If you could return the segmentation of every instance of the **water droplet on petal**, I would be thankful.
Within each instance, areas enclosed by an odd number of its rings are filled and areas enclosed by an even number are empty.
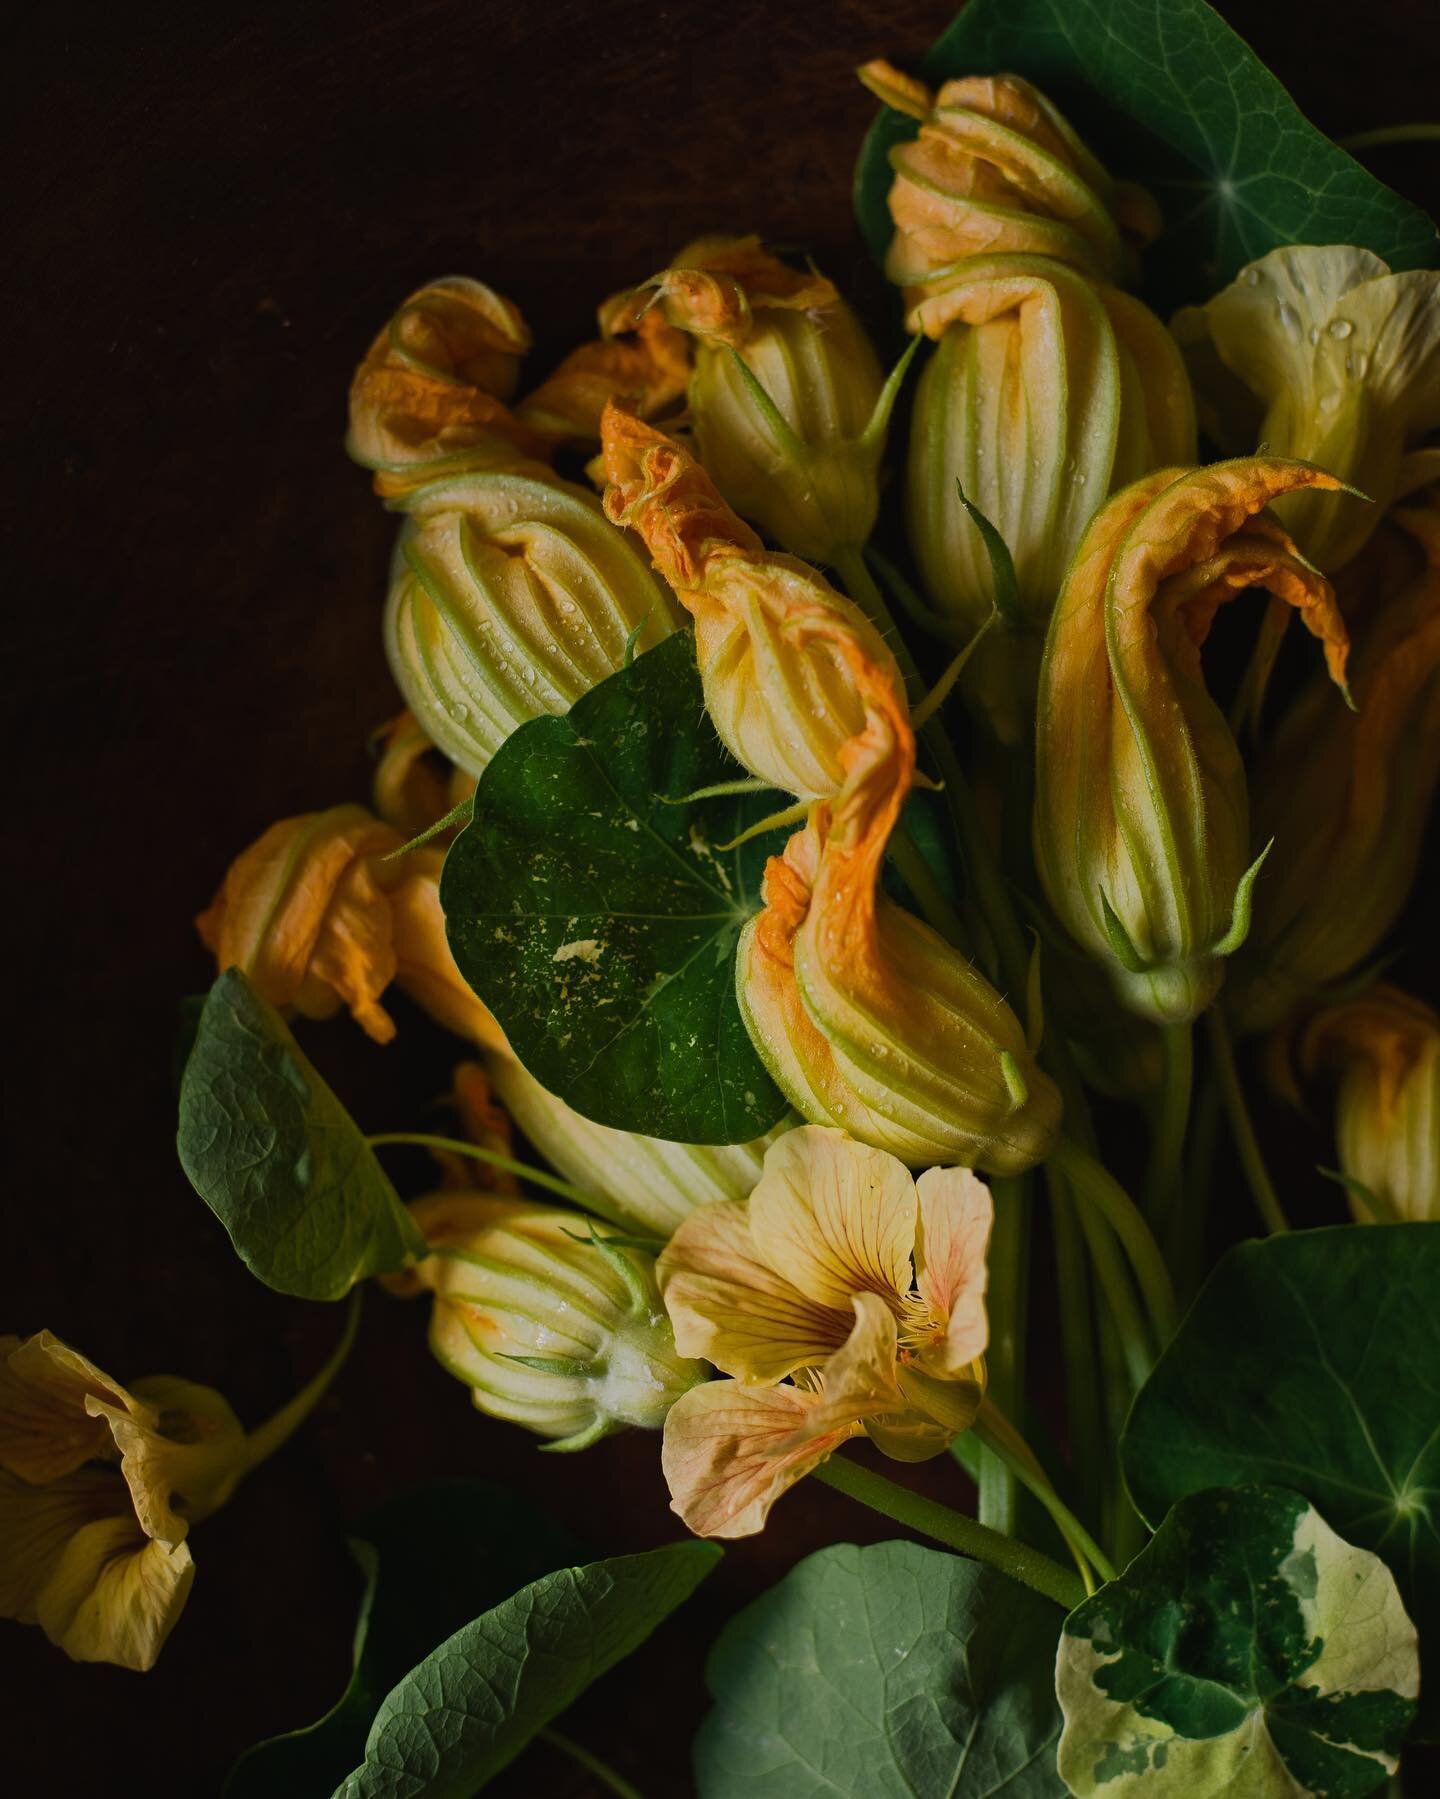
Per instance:
[[[1259,284],[1261,277],[1260,270],[1252,264],[1244,269],[1240,278],[1245,285],[1253,287]]]
[[[1287,331],[1294,334],[1299,332],[1301,325],[1300,315],[1295,307],[1289,303],[1282,301],[1278,307],[1278,314],[1282,327]]]
[[[1354,329],[1353,323],[1341,316],[1331,320],[1327,327],[1328,334],[1333,338],[1342,340],[1351,335]]]

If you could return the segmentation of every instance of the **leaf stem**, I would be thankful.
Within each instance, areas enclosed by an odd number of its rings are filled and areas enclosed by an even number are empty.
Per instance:
[[[1440,142],[1440,123],[1417,122],[1413,123],[1371,129],[1352,134],[1337,140],[1342,148],[1348,151],[1416,142]]]
[[[894,829],[888,845],[888,851],[928,924],[953,947],[969,955],[969,936],[962,920],[902,821]]]
[[[814,1478],[901,1525],[994,1568],[1052,1599],[1068,1612],[1085,1599],[1084,1584],[1078,1576],[1042,1554],[838,1454],[814,1470]]]
[[[1092,1205],[1119,1239],[1137,1279],[1160,1349],[1173,1337],[1178,1319],[1172,1280],[1154,1236],[1141,1213],[1123,1188],[1093,1154],[1072,1140],[1062,1137],[1050,1157],[1066,1176],[1079,1201]]]
[[[1091,1568],[1104,1582],[1115,1579],[1115,1568],[1075,1515],[1065,1505],[1023,1435],[988,1395],[981,1404],[973,1429],[988,1449],[1004,1462],[1015,1478],[1044,1506],[1075,1557],[1088,1591],[1094,1590],[1088,1573]]]
[[[1164,1026],[1161,1033],[1163,1064],[1162,1081],[1150,1153],[1142,1188],[1142,1209],[1156,1232],[1163,1235],[1168,1230],[1169,1221],[1183,1203],[1184,1152],[1192,1101],[1193,1077],[1193,1030],[1189,1022]]]
[[[280,1448],[303,1422],[323,1395],[347,1358],[356,1336],[361,1307],[362,1289],[357,1287],[351,1294],[345,1321],[338,1344],[318,1373],[272,1416],[245,1437],[245,1468],[247,1472],[259,1465]]]
[[[1029,1258],[1030,1204],[1025,1177],[1005,1177],[993,1179],[994,1219],[987,1258],[988,1280],[986,1300],[990,1326],[989,1346],[986,1353],[987,1389],[1000,1409],[1013,1415],[1023,1409],[1025,1320]],[[977,1476],[979,1522],[1012,1536],[1017,1528],[1015,1474],[1004,1457],[987,1445],[981,1452]]]
[[[619,1799],[643,1799],[639,1791],[592,1751],[550,1726],[538,1731],[536,1740],[554,1748],[591,1774]]]
[[[1071,1459],[1077,1489],[1090,1517],[1098,1516],[1102,1475],[1101,1453],[1104,1430],[1101,1394],[1095,1373],[1099,1364],[1090,1273],[1074,1200],[1063,1180],[1051,1170],[1046,1171],[1053,1234]]]
[[[467,1141],[434,1134],[411,1132],[391,1132],[367,1137],[366,1142],[373,1148],[388,1146],[414,1146],[466,1156],[515,1175],[565,1198],[598,1216],[607,1216],[593,1198],[560,1178],[534,1166]]]
[[[1248,1108],[1235,1059],[1233,1043],[1221,1007],[1215,1004],[1208,1013],[1211,1049],[1222,1102],[1229,1121],[1232,1136],[1248,1185],[1267,1230],[1273,1233],[1289,1230],[1288,1222],[1265,1163]]]

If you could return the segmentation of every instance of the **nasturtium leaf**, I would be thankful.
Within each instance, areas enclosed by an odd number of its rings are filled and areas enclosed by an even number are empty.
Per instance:
[[[970,0],[923,60],[919,71],[932,85],[955,76],[1014,72],[1046,91],[1114,175],[1138,180],[1154,194],[1164,212],[1165,230],[1145,255],[1146,276],[1165,305],[1205,298],[1234,277],[1245,263],[1284,243],[1355,244],[1371,250],[1396,269],[1436,266],[1440,253],[1434,225],[1424,213],[1382,184],[1308,122],[1279,82],[1205,0]],[[876,257],[883,257],[893,231],[885,202],[890,184],[889,150],[916,132],[916,121],[886,110],[865,140],[856,173],[856,207],[863,233]]]
[[[399,1269],[409,1257],[424,1254],[424,1243],[362,1133],[301,1050],[278,1014],[234,967],[220,976],[207,996],[181,1080],[178,1143],[179,1158],[193,1185],[224,1225],[239,1256],[261,1280],[278,1291],[315,1300],[337,1300],[361,1278]]]
[[[533,1582],[452,1635],[402,1680],[383,1701],[366,1743],[364,1760],[335,1791],[337,1799],[466,1799],[514,1759],[527,1743],[601,1675],[639,1646],[693,1591],[720,1559],[719,1547],[693,1541],[553,1572]]]
[[[1079,1606],[1064,1622],[1055,1680],[1065,1720],[1058,1769],[1078,1799],[1202,1799],[1221,1794],[1237,1799],[1358,1799],[1387,1780],[1414,1712],[1419,1678],[1417,1639],[1389,1570],[1379,1558],[1342,1540],[1303,1496],[1283,1488],[1254,1486],[1211,1490],[1181,1501],[1122,1575]]]
[[[779,1121],[787,1106],[750,1044],[735,994],[735,945],[744,922],[759,906],[763,864],[785,841],[775,830],[728,852],[718,847],[787,803],[787,796],[767,791],[676,804],[698,790],[747,777],[720,744],[705,711],[691,633],[682,631],[600,684],[562,716],[535,719],[515,731],[488,764],[476,792],[474,816],[447,856],[440,888],[449,941],[462,974],[495,1015],[522,1063],[547,1089],[601,1124],[687,1143],[750,1142]]]
[[[356,1626],[354,1670],[341,1698],[317,1723],[258,1744],[239,1759],[224,1789],[224,1799],[313,1799],[331,1792],[363,1758],[369,1728],[385,1695],[425,1655],[464,1624],[542,1574],[574,1562],[579,1548],[572,1537],[526,1499],[482,1481],[453,1481],[398,1495],[358,1522],[350,1543],[367,1581]]]
[[[1053,1667],[1062,1612],[1044,1598],[979,1564],[910,1543],[892,1542],[869,1547],[835,1546],[811,1555],[728,1625],[712,1650],[706,1678],[716,1702],[697,1739],[695,1757],[700,1799],[812,1799],[843,1794],[858,1799],[913,1799],[917,1795],[947,1795],[951,1799],[1051,1799],[1065,1792],[1054,1768],[1060,1718],[1053,1690]]]
[[[1219,1264],[1133,1405],[1120,1451],[1128,1484],[1140,1512],[1153,1524],[1183,1496],[1217,1485],[1269,1480],[1301,1491],[1346,1538],[1381,1555],[1396,1576],[1406,1606],[1427,1642],[1440,1639],[1440,1225],[1423,1223],[1331,1228],[1282,1234],[1233,1248]],[[1440,1679],[1423,1695],[1420,1728],[1429,1736],[1440,1722]]]

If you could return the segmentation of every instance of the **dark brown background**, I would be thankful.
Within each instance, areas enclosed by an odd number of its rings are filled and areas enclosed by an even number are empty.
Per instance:
[[[176,1001],[209,978],[189,922],[236,851],[275,818],[365,794],[367,733],[397,705],[381,656],[377,618],[392,527],[340,450],[347,378],[372,333],[406,291],[437,272],[474,272],[515,296],[538,332],[532,375],[590,330],[593,305],[703,230],[751,230],[814,250],[829,274],[876,295],[849,217],[850,165],[874,106],[850,75],[864,56],[913,60],[950,17],[945,0],[793,6],[765,0],[495,4],[480,0],[75,6],[41,2],[13,29],[7,121],[20,129],[20,189],[6,254],[7,490],[20,501],[5,598],[11,669],[9,1043],[4,1329],[54,1328],[121,1378],[164,1369],[216,1384],[257,1421],[320,1361],[339,1324],[336,1312],[278,1298],[247,1276],[174,1161],[170,1064]],[[36,1631],[0,1624],[0,1776],[15,1793],[209,1795],[241,1747],[319,1715],[345,1682],[357,1584],[342,1541],[343,1525],[377,1498],[441,1475],[487,1474],[535,1496],[604,1554],[673,1539],[651,1438],[629,1435],[557,1467],[517,1431],[480,1419],[424,1351],[424,1311],[375,1297],[351,1365],[309,1429],[194,1539],[199,1574],[188,1611],[151,1676],[67,1664]],[[685,1794],[704,1647],[725,1617],[814,1545],[875,1536],[867,1517],[813,1484],[787,1500],[773,1531],[743,1547],[648,1651],[593,1692],[567,1725],[656,1797]],[[1437,37],[1427,0],[1392,0],[1359,12],[1345,0],[1231,0],[1221,7],[1332,134],[1423,116],[1434,107]],[[308,1040],[369,1129],[413,1125],[443,1085],[453,1048],[406,1011],[400,1049],[374,1051],[343,1023]],[[1439,172],[1434,148],[1374,154],[1376,170],[1433,209]],[[598,1789],[541,1749],[509,1776],[505,1791],[578,1795]]]

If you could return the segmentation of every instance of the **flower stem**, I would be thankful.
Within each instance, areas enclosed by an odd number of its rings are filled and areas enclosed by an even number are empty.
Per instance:
[[[1142,1209],[1157,1234],[1166,1234],[1170,1221],[1183,1203],[1184,1152],[1191,1108],[1193,1083],[1193,1033],[1190,1023],[1167,1025],[1162,1030],[1163,1075],[1151,1149],[1142,1189]]]
[[[969,932],[902,821],[896,827],[889,842],[888,851],[928,924],[952,946],[968,956],[970,949]]]
[[[1221,1008],[1216,1004],[1208,1014],[1212,1053],[1222,1101],[1242,1168],[1265,1226],[1272,1233],[1288,1231],[1288,1221],[1265,1164],[1241,1085],[1229,1030]]]
[[[1052,1170],[1045,1171],[1053,1231],[1062,1351],[1065,1377],[1070,1458],[1078,1493],[1089,1517],[1098,1517],[1103,1472],[1102,1451],[1104,1428],[1101,1394],[1097,1376],[1098,1356],[1090,1275],[1075,1204],[1067,1186]]]
[[[290,1401],[254,1430],[246,1434],[245,1467],[247,1472],[257,1466],[278,1450],[304,1421],[327,1389],[348,1356],[357,1332],[362,1290],[356,1287],[350,1298],[344,1326],[337,1346],[320,1370]]]
[[[622,1228],[628,1228],[624,1221],[611,1214],[603,1203],[564,1180],[544,1170],[468,1141],[439,1135],[409,1132],[393,1132],[370,1136],[366,1140],[371,1149],[392,1145],[421,1147],[468,1157],[510,1173],[568,1200],[590,1213]]]
[[[1177,1328],[1176,1304],[1171,1277],[1149,1226],[1122,1186],[1091,1153],[1072,1140],[1062,1137],[1050,1157],[1066,1176],[1078,1200],[1093,1207],[1120,1240],[1138,1282],[1159,1346],[1163,1348]]]
[[[539,1730],[536,1739],[557,1750],[583,1768],[619,1799],[643,1799],[637,1789],[591,1751],[552,1727]]]
[[[814,1478],[903,1526],[990,1566],[1043,1594],[1070,1612],[1085,1598],[1084,1584],[1079,1577],[1041,1553],[837,1454],[814,1470]]]
[[[1104,1582],[1115,1579],[1115,1568],[1077,1518],[1064,1503],[1022,1434],[987,1395],[971,1428],[992,1453],[1003,1461],[1012,1474],[1046,1509],[1077,1562],[1088,1591],[1092,1591],[1091,1568]]]
[[[1004,1177],[993,1179],[994,1220],[987,1258],[988,1275],[987,1304],[991,1334],[986,1359],[989,1392],[1000,1409],[1013,1415],[1023,1408],[1025,1320],[1029,1262],[1030,1202],[1024,1177]],[[978,1518],[987,1526],[1013,1536],[1016,1529],[1016,1476],[1004,1458],[987,1445],[981,1452],[978,1471]]]
[[[1354,133],[1338,140],[1342,148],[1348,151],[1398,144],[1440,141],[1440,123],[1418,122],[1416,123],[1376,128]]]

